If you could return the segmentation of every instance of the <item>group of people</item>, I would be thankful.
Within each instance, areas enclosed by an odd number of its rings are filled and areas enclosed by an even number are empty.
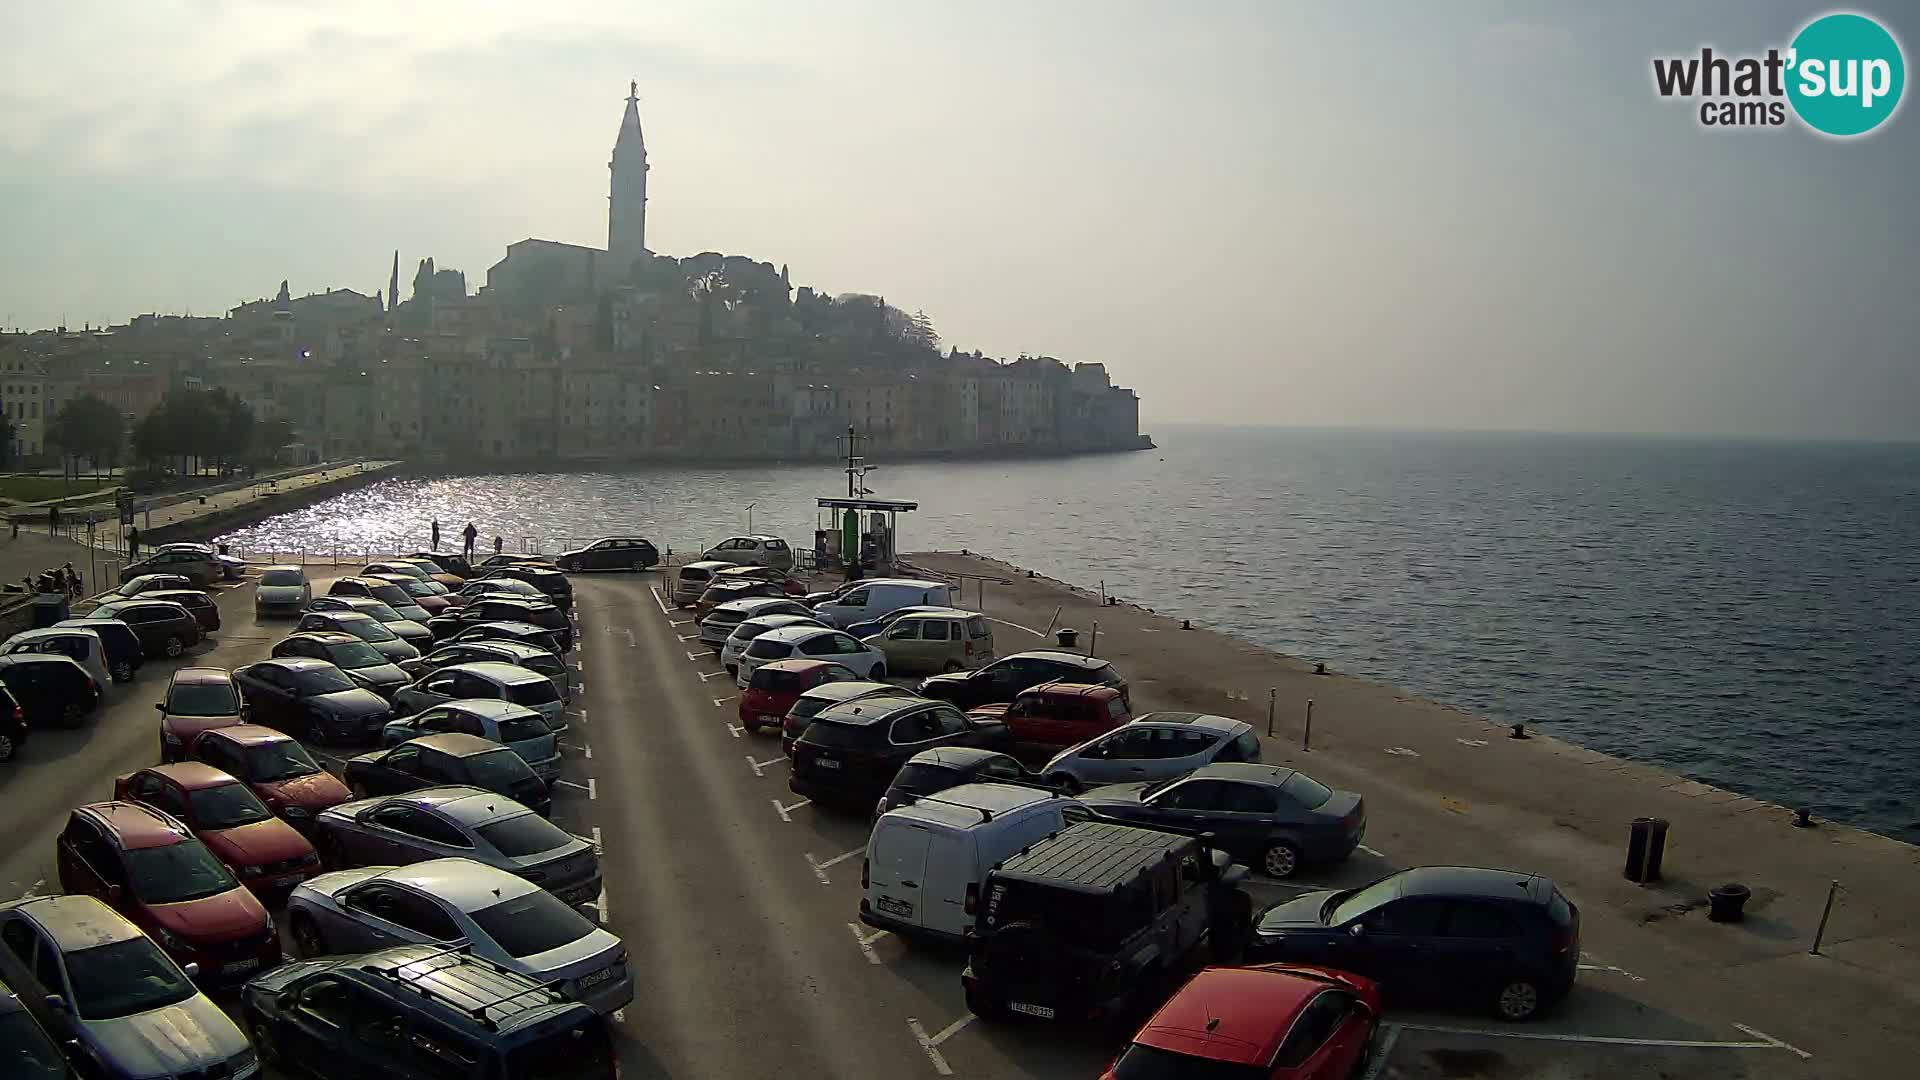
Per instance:
[[[71,599],[79,599],[85,595],[83,576],[69,562],[58,568],[51,568],[42,572],[37,578],[30,576],[23,577],[22,584],[26,592],[42,594],[63,594]]]
[[[470,560],[474,556],[478,531],[475,524],[470,520],[461,532],[464,542],[463,556]],[[435,518],[431,523],[431,539],[430,550],[438,551],[441,537],[441,523]],[[496,534],[493,538],[493,549],[495,554],[501,553],[504,541],[502,536]]]

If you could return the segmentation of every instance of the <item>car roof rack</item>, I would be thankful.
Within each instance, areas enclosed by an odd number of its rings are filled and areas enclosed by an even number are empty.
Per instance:
[[[563,980],[553,980],[473,1005],[465,1004],[466,997],[449,994],[405,977],[402,973],[450,956],[465,955],[468,960],[484,963],[500,972],[521,975],[473,953],[471,942],[451,946],[410,960],[389,965],[370,965],[368,969],[429,998],[439,1000],[468,1015],[490,1030],[497,1030],[498,1022],[486,1013],[518,998],[540,993],[559,995]],[[416,973],[423,976],[446,969],[444,965]]]
[[[988,809],[970,804],[940,798],[936,795],[911,795],[912,802],[906,805],[911,805],[924,802],[941,804],[965,810],[969,810],[980,814],[982,823],[993,820],[993,812]]]

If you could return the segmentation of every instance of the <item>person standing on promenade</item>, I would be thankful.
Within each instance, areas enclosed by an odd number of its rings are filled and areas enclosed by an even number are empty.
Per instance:
[[[464,556],[470,561],[474,555],[478,531],[474,523],[470,521],[463,530],[464,546]]]
[[[441,527],[437,519],[432,519],[431,526],[431,532],[430,551],[438,551],[440,543]]]
[[[58,531],[60,522],[60,515],[58,505],[48,506],[49,534],[50,538],[56,535]]]
[[[129,561],[137,561],[140,541],[140,534],[137,526],[130,526],[126,534]]]
[[[503,549],[503,537],[497,534],[493,537],[493,550],[495,555],[501,554]]]

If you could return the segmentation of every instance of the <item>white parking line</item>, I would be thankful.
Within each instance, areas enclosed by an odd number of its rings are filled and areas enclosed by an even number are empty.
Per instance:
[[[1794,1054],[1803,1060],[1807,1060],[1812,1057],[1811,1053],[1805,1051],[1765,1033],[1746,1025],[1735,1022],[1731,1026],[1745,1033],[1779,1048],[1784,1049]]]
[[[597,800],[597,788],[595,779],[590,778],[583,784],[562,779],[554,782],[556,786],[563,785],[587,792],[590,800]]]
[[[686,619],[684,620],[669,620],[668,626],[676,627],[687,625],[695,621],[691,619]]]
[[[626,633],[628,640],[629,649],[637,648],[637,639],[634,633],[631,629],[627,629]]]
[[[684,653],[689,660],[696,663],[703,662],[706,658],[703,656],[690,651]],[[686,639],[682,638],[683,642]]]
[[[1367,845],[1357,845],[1357,849],[1378,858],[1385,858],[1384,853]]]
[[[723,707],[728,703],[734,701],[738,695],[729,695],[728,697],[716,698],[711,699],[715,707]]]
[[[939,1045],[965,1027],[975,1019],[973,1014],[969,1013],[964,1015],[931,1038],[931,1042],[935,1045]]]
[[[580,673],[584,673],[586,669],[583,660],[577,660],[572,666],[575,671]],[[575,652],[579,652],[577,648]]]
[[[685,641],[698,640],[700,636],[697,632],[696,634],[684,635],[677,635],[680,641],[685,642]]]
[[[790,812],[809,806],[811,799],[802,799],[794,804],[788,805],[781,804],[778,799],[769,799],[778,815],[783,822],[791,822]]]
[[[880,965],[882,961],[872,946],[875,941],[887,934],[886,930],[874,931],[870,934],[865,931],[860,923],[847,923],[848,927],[863,954],[871,964]]]
[[[712,672],[696,673],[703,681],[714,677],[723,676],[727,674],[724,670]]]
[[[739,725],[729,723],[726,726],[732,736],[737,739],[742,738],[744,729]]]
[[[1746,1049],[1785,1049],[1804,1059],[1811,1059],[1811,1054],[1744,1025],[1732,1024],[1738,1030],[1757,1037],[1755,1041],[1729,1041],[1658,1039],[1537,1032],[1476,1029],[1424,1024],[1399,1024],[1402,1029],[1445,1034],[1559,1042],[1677,1048]]]
[[[597,855],[604,852],[604,847],[602,838],[601,827],[595,826],[591,828],[592,836],[591,842]]]
[[[925,1052],[937,1073],[942,1076],[952,1076],[953,1071],[938,1050],[937,1044],[929,1038],[919,1018],[908,1018],[907,1023],[912,1035]]]
[[[657,587],[650,587],[649,590],[655,599],[664,617],[670,615],[670,612],[665,601],[661,596]]]
[[[806,853],[805,857],[817,878],[823,885],[831,883],[826,871],[831,867],[858,855],[864,855],[866,848],[860,847],[846,852],[824,861],[816,860],[810,853]]]
[[[789,764],[788,760],[784,756],[763,761],[758,761],[751,755],[746,755],[746,760],[756,777],[763,777],[765,768]]]
[[[1579,970],[1599,971],[1615,973],[1635,982],[1644,982],[1645,978],[1612,965],[1583,963],[1578,965]]]
[[[22,893],[19,899],[24,900],[31,899],[35,897],[39,891],[45,884],[45,879],[38,879],[26,891]]]

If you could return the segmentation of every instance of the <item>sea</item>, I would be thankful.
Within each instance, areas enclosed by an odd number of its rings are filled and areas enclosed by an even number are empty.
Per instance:
[[[1522,721],[1594,750],[1663,767],[1701,781],[1920,843],[1920,444],[1860,444],[1541,434],[1434,433],[1181,426],[1156,430],[1159,449],[1077,457],[961,462],[879,462],[863,481],[877,496],[917,500],[920,509],[899,518],[898,550],[972,550],[1132,601],[1343,672],[1368,676],[1501,721]],[[812,463],[721,468],[670,466],[383,481],[223,537],[244,551],[417,550],[438,518],[448,547],[468,521],[509,549],[557,550],[572,540],[635,532],[682,553],[743,531],[777,532],[804,549],[821,521],[814,499],[847,493],[845,469]]]

